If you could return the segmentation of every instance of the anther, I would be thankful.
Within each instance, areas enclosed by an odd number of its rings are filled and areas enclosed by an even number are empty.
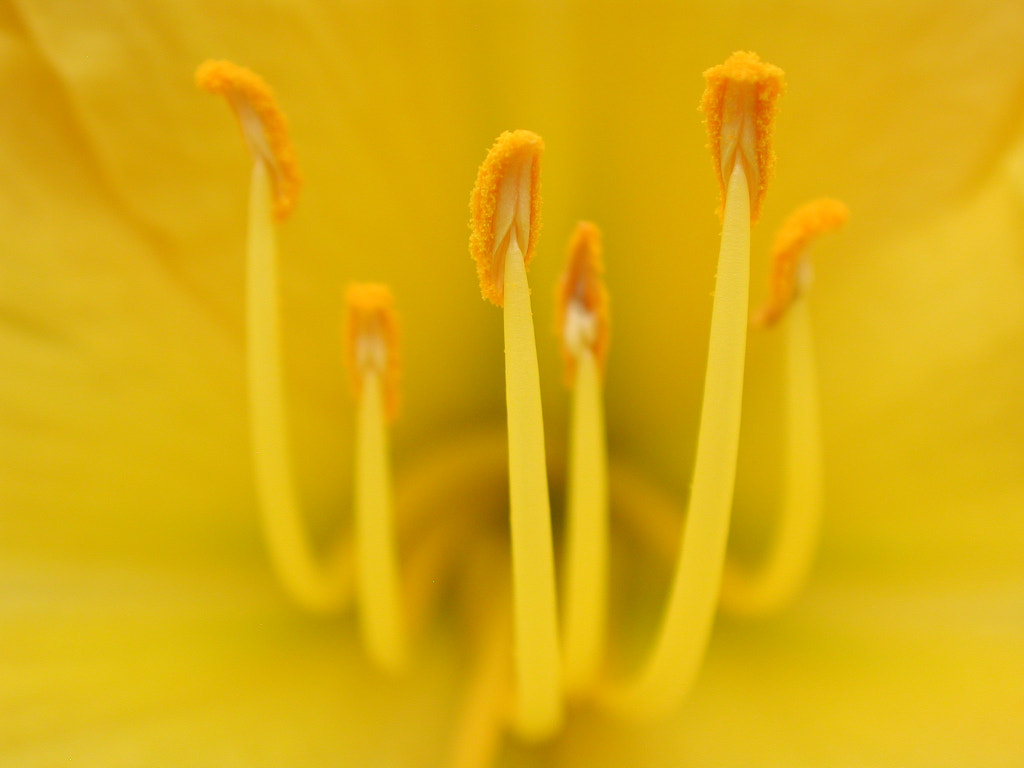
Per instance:
[[[705,71],[706,87],[700,106],[705,115],[711,153],[720,189],[719,216],[723,215],[728,184],[736,162],[741,162],[749,184],[751,224],[758,220],[767,187],[774,173],[775,157],[772,140],[778,99],[784,90],[784,74],[778,67],[762,62],[756,53],[736,52],[723,63]]]
[[[287,119],[278,104],[271,88],[260,76],[245,68],[228,61],[209,60],[200,65],[195,74],[195,80],[198,87],[208,92],[224,96],[235,113],[246,144],[255,161],[264,163],[270,174],[273,187],[274,209],[275,217],[280,221],[288,217],[294,208],[301,185],[301,179],[293,147],[289,137]]]
[[[808,203],[795,210],[785,221],[776,236],[772,251],[771,293],[768,302],[754,317],[754,325],[759,326],[771,326],[781,318],[792,303],[808,287],[810,280],[810,264],[806,257],[806,252],[812,241],[821,235],[839,228],[847,221],[849,213],[847,207],[839,201],[825,198]]]
[[[540,228],[540,157],[544,146],[541,137],[529,131],[518,130],[501,133],[480,168],[470,201],[471,219],[470,253],[476,262],[482,295],[498,306],[504,306],[504,269],[506,253],[512,240],[517,242],[527,268],[534,254]]]
[[[400,373],[399,332],[392,291],[388,286],[379,284],[352,284],[347,287],[345,298],[346,310],[346,332],[349,367],[354,394],[359,399],[367,374],[372,373],[379,377],[382,385],[388,420],[393,421],[397,415],[400,403],[398,382]]]
[[[577,361],[583,348],[588,349],[594,356],[599,368],[603,372],[607,357],[609,338],[608,294],[603,278],[602,242],[600,229],[591,222],[581,221],[577,225],[569,244],[567,265],[558,284],[556,296],[556,330],[562,342],[562,352],[566,367],[566,381],[570,386],[575,376]]]

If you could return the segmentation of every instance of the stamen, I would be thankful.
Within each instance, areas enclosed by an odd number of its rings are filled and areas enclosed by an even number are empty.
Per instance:
[[[531,305],[525,266],[535,247],[539,228],[539,162],[543,144],[539,137],[525,130],[501,134],[481,166],[470,202],[472,215],[470,249],[477,262],[483,296],[504,308],[504,326],[513,588],[514,633],[517,693],[515,726],[524,739],[541,740],[555,733],[562,719],[561,672],[558,638],[554,563],[538,365]]]
[[[386,395],[392,415],[397,401],[397,322],[390,288],[382,285],[350,285],[346,296],[350,367],[356,387],[357,417],[354,486],[354,511],[357,572],[357,598],[362,636],[369,655],[387,672],[396,673],[404,667],[406,654],[405,624],[401,609],[392,498],[392,486],[388,453],[384,401]]]
[[[753,617],[766,615],[782,607],[792,600],[806,580],[816,552],[822,511],[822,457],[816,367],[809,310],[806,301],[798,300],[809,286],[799,282],[800,266],[807,267],[805,250],[816,235],[836,228],[847,220],[848,211],[842,203],[832,200],[820,200],[801,207],[784,224],[775,240],[771,301],[758,316],[761,325],[775,323],[785,312],[786,376],[785,416],[786,426],[783,467],[783,487],[778,526],[770,549],[759,568],[750,573],[727,561],[722,586],[722,608],[734,615]]]
[[[786,219],[776,236],[772,252],[771,296],[765,306],[755,315],[754,324],[760,326],[771,326],[779,320],[793,302],[808,286],[804,284],[809,281],[809,266],[804,257],[810,243],[820,235],[840,228],[848,218],[848,209],[843,203],[832,199],[821,199],[803,205]]]
[[[263,162],[269,171],[273,183],[275,216],[280,221],[288,217],[294,208],[301,185],[301,179],[293,147],[289,138],[287,120],[277,103],[272,90],[260,76],[229,61],[209,60],[200,65],[195,74],[196,84],[203,90],[224,96],[235,113],[246,144],[254,159]]]
[[[567,519],[564,656],[566,687],[571,693],[581,693],[593,683],[599,671],[605,644],[607,605],[608,513],[607,453],[601,375],[608,348],[608,300],[603,278],[600,229],[588,222],[580,222],[570,241],[567,265],[558,288],[556,310],[569,383],[572,389],[572,413],[567,491]]]
[[[781,69],[761,61],[755,52],[735,52],[725,63],[711,68],[704,73],[707,83],[700,107],[705,115],[711,151],[720,191],[719,216],[723,215],[728,184],[737,160],[743,165],[750,192],[751,224],[759,219],[768,184],[774,174],[775,156],[772,142],[778,99],[784,89],[784,76]]]
[[[758,72],[769,72],[768,88],[777,92],[781,84],[781,72],[760,63],[754,54],[734,54],[723,68],[716,67],[705,73],[708,82],[702,103],[707,112],[708,129],[717,168],[728,171],[723,214],[723,227],[710,331],[708,359],[693,478],[681,552],[671,586],[668,605],[652,654],[634,682],[607,697],[606,704],[628,716],[647,716],[668,711],[689,692],[701,664],[709,640],[722,574],[733,495],[741,414],[749,284],[749,248],[752,199],[747,177],[749,162],[728,161],[727,141],[718,142],[724,125],[731,131],[750,133],[744,126],[754,125],[753,146],[762,147],[771,126],[761,124],[766,111],[759,95],[754,99],[732,97],[754,84],[752,93],[757,95]],[[765,167],[755,165],[760,183],[766,179]],[[747,137],[738,142],[745,158]]]
[[[337,612],[347,604],[352,594],[352,556],[347,542],[341,542],[324,568],[317,561],[303,532],[300,508],[289,463],[290,456],[281,357],[277,286],[277,249],[271,205],[280,218],[292,208],[298,186],[298,171],[286,134],[284,117],[274,102],[268,87],[257,75],[227,62],[207,62],[196,71],[196,82],[201,88],[227,96],[238,116],[254,159],[250,188],[246,250],[246,371],[255,480],[265,537],[271,562],[284,588],[297,603],[311,611],[323,613]]]

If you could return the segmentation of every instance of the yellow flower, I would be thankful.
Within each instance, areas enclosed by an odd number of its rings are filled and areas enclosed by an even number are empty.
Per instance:
[[[405,316],[403,416],[393,429],[396,473],[481,429],[501,427],[503,400],[499,314],[482,305],[465,248],[465,198],[484,149],[501,129],[527,126],[545,137],[545,228],[529,278],[539,298],[557,281],[562,244],[578,218],[600,221],[616,326],[606,380],[610,450],[677,499],[685,498],[700,400],[716,249],[715,188],[696,107],[703,69],[744,47],[785,68],[790,88],[777,128],[778,171],[754,236],[754,294],[765,283],[771,231],[794,206],[824,193],[846,200],[856,219],[818,262],[813,304],[822,380],[828,509],[819,565],[804,595],[787,611],[756,623],[719,622],[697,688],[669,722],[631,727],[584,712],[571,715],[561,736],[543,749],[507,745],[502,764],[606,765],[1015,765],[1022,758],[1024,426],[1024,131],[1020,118],[1024,17],[1018,3],[781,4],[528,4],[500,9],[455,3],[274,4],[255,9],[232,3],[60,4],[26,0],[1,11],[2,50],[0,341],[0,714],[0,762],[13,765],[438,765],[466,682],[457,621],[433,625],[407,679],[387,682],[364,661],[351,620],[313,620],[296,611],[273,582],[259,536],[247,439],[242,348],[245,159],[222,114],[192,89],[195,63],[221,55],[251,66],[276,86],[308,178],[301,202],[281,234],[286,367],[295,465],[313,533],[324,541],[347,526],[353,419],[339,337],[339,287],[352,280],[389,282]],[[770,526],[777,489],[779,343],[767,336],[751,339],[732,546],[739,555],[753,554]],[[541,332],[538,345],[552,462],[567,425],[558,344]],[[618,624],[647,632],[661,609],[666,573],[657,564],[634,574]],[[455,503],[502,507],[502,494],[453,489]],[[537,328],[550,328],[553,308],[535,299]]]

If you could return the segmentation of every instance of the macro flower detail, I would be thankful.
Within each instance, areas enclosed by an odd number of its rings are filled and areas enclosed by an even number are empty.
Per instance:
[[[998,0],[919,7],[709,5],[684,9],[657,0],[592,8],[559,2],[492,7],[408,2],[265,4],[242,13],[230,2],[54,4],[20,0],[1,19],[0,78],[12,96],[0,126],[0,214],[6,241],[0,284],[0,441],[4,446],[0,525],[0,764],[16,766],[474,766],[749,765],[1006,766],[1020,763],[1021,602],[1021,380],[1024,141],[1018,106],[1024,55],[1021,8]],[[786,86],[770,147],[778,170],[764,175],[748,112],[712,141],[695,112],[705,67],[740,47],[785,66]],[[484,302],[466,255],[466,197],[496,135],[529,127],[545,153],[527,176],[519,154],[492,166],[494,236],[486,261],[505,307]],[[513,516],[509,434],[525,424],[544,441],[520,456],[537,492]],[[719,66],[722,103],[755,111],[763,62],[741,52],[732,86]],[[209,83],[230,108],[195,91],[195,64],[214,56]],[[505,290],[513,236],[529,286]],[[525,389],[521,354],[530,336],[539,388]],[[515,654],[524,641],[546,649],[524,668]],[[749,300],[741,300],[743,251],[749,237]],[[511,528],[526,519],[529,532],[513,552]]]
[[[750,228],[760,208],[774,164],[772,133],[783,73],[749,53],[739,53],[704,74],[708,85],[701,104],[722,189],[722,238],[697,455],[681,550],[662,624],[649,658],[631,681],[605,680],[609,476],[600,379],[608,349],[608,291],[604,282],[600,232],[593,223],[580,222],[570,242],[568,263],[557,293],[556,311],[574,404],[568,481],[565,631],[560,630],[537,349],[526,269],[536,251],[540,227],[540,136],[524,130],[501,133],[480,168],[471,196],[470,252],[477,264],[482,296],[503,309],[507,412],[510,539],[511,641],[503,641],[514,667],[510,689],[492,680],[492,707],[473,714],[455,738],[455,764],[487,765],[506,725],[528,743],[549,740],[562,728],[565,698],[589,699],[611,713],[632,717],[664,714],[685,697],[702,663],[723,573],[737,459],[746,339]],[[199,87],[225,95],[239,117],[254,162],[248,240],[249,383],[257,477],[269,546],[281,579],[298,601],[316,609],[343,606],[350,587],[324,572],[305,546],[290,474],[281,383],[275,287],[276,241],[265,212],[271,199],[280,212],[279,167],[294,168],[294,153],[283,135],[284,118],[264,81],[249,71],[226,62],[207,62],[196,71]],[[351,285],[346,293],[348,354],[359,411],[356,434],[354,576],[362,637],[370,658],[394,675],[405,669],[407,643],[384,420],[396,414],[398,350],[394,300],[387,285]],[[813,362],[792,366],[790,441],[798,446],[789,471],[814,490],[785,499],[805,528],[815,529],[820,510],[820,466]],[[838,225],[846,214],[841,204],[829,201],[802,208],[784,229],[777,244],[772,321],[795,299],[794,266],[813,235]],[[815,541],[782,525],[778,558],[763,579],[772,583],[776,569],[786,571],[787,596],[800,587]],[[500,655],[490,655],[483,675],[504,662]],[[732,591],[743,595],[743,581],[733,581]],[[279,160],[266,143],[288,159]]]

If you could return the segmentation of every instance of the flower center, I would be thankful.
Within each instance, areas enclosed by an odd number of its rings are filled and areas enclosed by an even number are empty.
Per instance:
[[[398,412],[398,322],[390,289],[382,285],[352,285],[345,294],[347,353],[356,404],[353,536],[344,538],[325,562],[313,555],[306,538],[290,466],[282,376],[274,217],[281,221],[294,208],[300,180],[283,113],[261,78],[228,62],[206,62],[195,74],[200,87],[225,96],[236,114],[253,161],[247,244],[247,378],[257,494],[272,564],[288,594],[308,610],[333,614],[354,601],[365,651],[382,669],[398,674],[407,664],[411,640],[428,614],[439,583],[460,565],[479,649],[455,743],[456,765],[487,765],[506,726],[527,742],[544,740],[559,732],[566,699],[587,699],[609,712],[630,718],[665,713],[687,695],[701,666],[720,596],[723,608],[744,616],[766,613],[791,598],[805,577],[813,555],[821,503],[821,463],[814,361],[807,308],[795,299],[806,290],[804,253],[812,238],[846,220],[845,206],[823,200],[798,210],[776,239],[771,300],[755,318],[757,326],[777,323],[787,308],[787,435],[780,523],[769,555],[756,571],[744,571],[728,561],[726,549],[738,450],[748,316],[750,226],[759,216],[774,167],[772,132],[783,73],[744,51],[705,73],[707,85],[702,101],[721,199],[722,233],[692,487],[685,518],[673,500],[608,458],[602,379],[608,355],[609,315],[599,228],[586,221],[576,226],[557,293],[556,313],[571,400],[562,612],[559,617],[538,362],[527,270],[536,250],[540,226],[540,137],[522,129],[500,135],[480,167],[471,198],[470,246],[484,298],[503,308],[508,442],[490,435],[462,450],[437,453],[395,487],[389,474],[388,425]],[[610,513],[632,527],[652,552],[673,560],[674,571],[667,605],[651,653],[632,677],[618,681],[605,675]],[[509,551],[494,537],[480,536],[479,520],[448,511],[463,504],[457,495],[477,483],[490,492],[508,478]],[[479,593],[488,578],[496,592]]]

